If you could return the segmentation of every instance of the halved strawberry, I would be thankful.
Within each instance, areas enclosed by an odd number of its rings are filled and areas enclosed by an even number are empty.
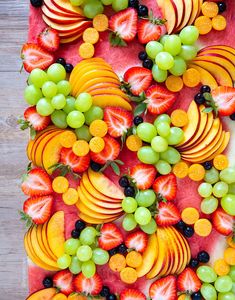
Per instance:
[[[120,137],[127,132],[127,131],[132,125],[132,121],[133,117],[132,113],[122,108],[118,107],[106,107],[104,111],[104,120],[106,123],[108,127],[108,133],[113,137]]]
[[[177,184],[176,177],[173,173],[169,173],[171,174],[164,175],[157,177],[153,184],[153,188],[157,195],[159,199],[165,199],[169,201],[173,201],[175,199],[177,190]]]
[[[147,103],[147,109],[150,113],[155,114],[162,114],[166,112],[174,103],[176,100],[176,93],[174,93],[170,91],[166,88],[162,86],[158,85],[151,85],[146,92],[146,100],[143,102]]]
[[[215,104],[216,108],[215,109],[217,110],[220,116],[228,116],[234,113],[235,113],[235,88],[231,87],[223,86],[219,86],[212,91],[212,96],[213,100],[210,101]]]
[[[146,44],[151,41],[158,41],[161,36],[162,31],[160,26],[161,22],[159,19],[151,19],[153,20],[147,19],[139,19],[137,29],[139,43]]]
[[[23,207],[23,211],[21,214],[22,218],[20,219],[27,221],[27,225],[30,225],[30,223],[40,224],[44,224],[50,218],[52,209],[53,200],[53,196],[52,195],[49,195],[45,196],[40,196],[28,198],[24,203]]]
[[[177,224],[180,220],[181,219],[179,210],[178,209],[172,202],[160,202],[158,206],[158,212],[156,216],[156,223],[159,225],[164,226],[168,226]]]
[[[97,295],[101,292],[102,288],[102,280],[100,276],[96,273],[94,276],[90,278],[86,278],[81,272],[75,277],[73,282],[76,292],[80,293],[84,293],[86,295]]]
[[[120,245],[123,241],[123,237],[121,232],[119,228],[115,224],[111,223],[105,223],[101,228],[100,232],[100,236],[98,240],[99,245],[102,249],[106,250],[110,250]]]
[[[122,291],[120,295],[120,300],[146,300],[146,296],[140,291],[136,289],[130,288],[129,288],[122,290]]]
[[[178,291],[191,294],[200,290],[201,284],[201,282],[197,275],[195,271],[188,267],[184,269],[182,273],[180,273],[177,279],[177,287]]]
[[[72,148],[63,148],[61,149],[60,158],[60,162],[65,165],[70,167],[74,172],[81,173],[85,171],[89,168],[90,160],[90,155],[88,154],[84,156],[79,157],[73,153]]]
[[[38,35],[37,39],[38,45],[42,47],[44,49],[50,52],[54,52],[59,49],[60,41],[59,33],[55,29],[48,27],[47,27]]]
[[[73,274],[68,270],[64,270],[57,272],[53,277],[53,282],[55,287],[59,289],[60,292],[68,296],[70,294],[73,292],[74,292],[73,281]]]
[[[121,149],[120,145],[118,141],[112,137],[108,135],[107,135],[103,138],[105,142],[105,146],[103,150],[99,153],[95,153],[91,151],[90,152],[91,159],[96,162],[100,164],[104,164],[108,161],[112,161],[116,159],[117,159]]]
[[[33,69],[38,68],[42,69],[43,70],[47,69],[53,62],[54,60],[54,56],[50,53],[49,53],[39,46],[35,44],[31,43],[27,43],[23,45],[21,52],[21,57],[23,61],[23,65],[26,71],[30,73]]]
[[[52,185],[51,180],[47,172],[40,168],[35,168],[31,170],[27,173],[28,174],[23,175],[23,181],[21,187],[22,190],[25,195],[32,196],[40,196],[49,195],[53,193]]]
[[[144,232],[140,230],[134,231],[136,232],[131,233],[126,237],[125,242],[126,247],[130,249],[134,249],[139,252],[144,252],[147,246],[148,240],[148,235]]]
[[[133,95],[138,96],[143,92],[145,92],[149,87],[152,81],[152,74],[151,70],[141,67],[131,67],[125,72],[124,77],[124,81],[127,86]]]
[[[177,298],[176,278],[172,275],[169,275],[165,277],[157,280],[151,284],[149,291],[149,295],[152,300],[176,300]]]
[[[109,28],[115,33],[110,35],[110,41],[113,46],[126,46],[125,42],[129,42],[133,40],[135,38],[137,31],[137,22],[138,18],[137,11],[133,8],[128,8],[126,9],[121,11],[111,16],[110,20],[109,21]]]
[[[223,209],[224,208],[220,207],[212,214],[212,219],[211,217],[213,228],[221,234],[227,236],[231,234],[233,232],[233,228],[235,224],[235,217],[232,216],[227,214]]]
[[[134,180],[136,183],[137,188],[142,189],[140,190],[145,190],[151,187],[154,181],[157,174],[156,168],[152,165],[148,165],[143,163],[140,163],[130,168],[130,175]]]

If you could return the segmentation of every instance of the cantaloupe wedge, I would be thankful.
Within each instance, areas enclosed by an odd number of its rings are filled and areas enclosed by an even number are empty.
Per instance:
[[[43,289],[32,294],[28,297],[27,298],[26,300],[52,300],[53,296],[57,293],[57,289],[55,288],[46,288],[48,289]]]

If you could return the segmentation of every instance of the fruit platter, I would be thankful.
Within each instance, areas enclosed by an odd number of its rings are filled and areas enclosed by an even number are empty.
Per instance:
[[[26,224],[24,246],[28,261],[28,300],[83,300],[88,299],[119,300],[235,300],[235,84],[235,4],[233,0],[222,1],[182,0],[30,0],[28,37],[21,51],[23,70],[29,74],[23,95],[27,106],[18,121],[20,129],[30,131],[26,151],[29,163],[22,178],[21,189],[25,196],[19,218]]]

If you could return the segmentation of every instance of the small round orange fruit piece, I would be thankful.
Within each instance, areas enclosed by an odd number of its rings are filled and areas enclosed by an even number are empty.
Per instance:
[[[73,205],[76,204],[79,199],[77,190],[73,188],[69,188],[64,194],[63,192],[62,198],[65,204],[69,205]]]
[[[95,52],[95,48],[94,48],[93,44],[89,43],[82,43],[80,46],[78,51],[81,58],[86,59],[93,57]]]
[[[132,135],[128,136],[126,140],[126,144],[127,148],[131,151],[136,152],[142,147],[142,140],[136,135]]]
[[[73,145],[72,150],[75,155],[80,156],[84,156],[88,154],[90,150],[88,142],[84,140],[80,140],[76,141]]]
[[[64,131],[64,132],[60,134],[60,143],[63,147],[67,148],[71,148],[75,142],[76,142],[77,138],[76,134],[73,131],[68,130]]]
[[[174,126],[179,127],[183,127],[187,125],[189,121],[188,117],[187,112],[181,109],[178,109],[174,110],[171,114],[171,121]]]
[[[135,251],[132,251],[128,253],[126,257],[126,262],[129,267],[135,268],[139,267],[142,263],[143,261],[142,256],[139,252]]]
[[[207,17],[212,18],[218,15],[219,11],[219,10],[218,6],[216,2],[212,2],[206,1],[202,4],[201,8],[202,14]]]
[[[194,225],[194,230],[196,234],[202,237],[206,237],[209,236],[212,230],[212,226],[211,222],[207,219],[202,218],[202,219],[197,220]]]
[[[227,275],[230,271],[230,267],[226,262],[224,259],[217,259],[214,263],[214,269],[217,275],[222,276],[223,276]]]
[[[213,164],[216,169],[220,171],[226,169],[229,165],[229,161],[226,155],[222,154],[219,154],[218,156],[217,154],[213,160]]]
[[[118,253],[112,256],[111,257],[109,261],[109,266],[111,270],[115,272],[119,272],[125,268],[126,266],[126,260],[124,255]]]
[[[109,25],[109,21],[107,16],[104,14],[100,14],[96,15],[93,19],[93,26],[97,31],[102,32],[107,30]]]
[[[103,138],[99,137],[94,137],[90,140],[89,145],[89,147],[91,151],[95,153],[99,153],[103,150],[105,146],[105,142]]]
[[[234,266],[235,264],[235,248],[229,247],[226,250],[225,248],[224,255],[224,259],[226,263],[232,266]]]
[[[90,125],[89,130],[91,134],[92,135],[96,137],[103,137],[107,134],[108,130],[108,127],[105,121],[101,120],[94,120]]]
[[[180,179],[185,178],[188,174],[189,167],[187,163],[183,161],[182,161],[180,162],[179,162],[174,165],[172,170],[175,176]]]
[[[125,267],[127,268],[122,269],[120,273],[120,277],[123,282],[128,284],[132,284],[136,282],[138,277],[137,275],[137,271],[135,269],[130,267]]]
[[[182,78],[178,76],[171,75],[166,79],[165,84],[168,90],[174,92],[178,92],[183,89],[184,84]]]
[[[227,25],[227,22],[224,16],[220,15],[218,15],[212,18],[212,25],[213,29],[218,30],[216,31],[221,31],[225,29]]]
[[[203,166],[199,164],[193,164],[189,167],[188,174],[189,178],[194,181],[200,181],[204,178],[205,174],[205,170]]]
[[[201,80],[201,76],[200,74],[197,70],[193,68],[188,68],[190,69],[187,69],[183,75],[183,80],[184,84],[188,87],[195,87],[200,84]]]
[[[209,33],[212,29],[212,21],[209,17],[205,16],[199,16],[195,21],[194,25],[198,28],[199,32],[200,35],[204,35]]]
[[[181,214],[181,217],[184,222],[189,225],[195,224],[196,220],[197,222],[199,218],[199,213],[197,209],[192,207],[188,207],[184,209]]]
[[[54,179],[52,183],[52,187],[54,191],[55,192],[60,194],[64,193],[68,190],[69,186],[69,182],[68,182],[67,178],[66,178],[62,176],[59,176],[55,178]]]
[[[98,42],[99,38],[99,32],[94,28],[90,27],[86,29],[83,33],[83,40],[85,43],[89,43],[94,44]]]

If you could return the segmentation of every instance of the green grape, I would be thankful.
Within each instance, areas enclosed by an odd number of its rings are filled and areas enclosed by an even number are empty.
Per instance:
[[[82,112],[86,112],[91,108],[92,104],[92,97],[89,93],[85,93],[86,92],[79,94],[79,95],[76,100],[75,103],[75,107],[78,111]]]
[[[204,178],[205,182],[212,184],[214,184],[219,181],[219,174],[218,170],[216,170],[213,166],[211,169],[206,171],[205,174]]]
[[[228,193],[228,184],[222,181],[220,181],[216,183],[213,187],[213,193],[215,197],[220,198],[224,196]]]
[[[221,205],[222,207],[229,215],[234,216],[235,216],[235,195],[231,194],[228,194],[223,197],[222,197],[221,201]]]
[[[71,86],[69,82],[69,81],[66,80],[62,80],[58,82],[57,85],[58,92],[59,94],[63,94],[64,96],[68,96],[71,91]]]
[[[77,239],[71,238],[67,240],[66,240],[64,244],[64,249],[66,254],[73,255],[75,255],[79,246],[81,245],[79,240]]]
[[[140,161],[147,164],[156,164],[158,162],[159,158],[159,153],[155,152],[150,146],[144,146],[140,148],[137,153],[137,156]]]
[[[88,143],[91,140],[92,136],[90,133],[89,128],[87,125],[83,125],[82,127],[75,129],[75,133],[76,133],[78,139],[87,141]]]
[[[84,0],[70,0],[70,3],[74,6],[79,6],[83,4]]]
[[[160,136],[156,136],[152,139],[151,143],[151,147],[152,147],[154,151],[159,152],[163,152],[167,150],[168,146],[167,140],[164,138]]]
[[[67,115],[64,111],[60,110],[55,110],[51,115],[51,119],[54,125],[58,127],[59,128],[63,129],[67,128],[68,125],[66,120],[67,116]]]
[[[170,69],[169,70],[170,73],[175,76],[180,76],[184,74],[187,68],[187,65],[183,58],[182,58],[179,56],[175,56],[174,59],[174,66]]]
[[[124,212],[128,213],[132,213],[135,212],[135,211],[137,207],[137,203],[135,199],[131,197],[125,197],[122,201],[122,207],[124,211]]]
[[[113,1],[114,0],[101,0],[102,4],[105,5],[111,5]]]
[[[103,265],[107,263],[109,259],[109,253],[106,251],[100,248],[97,248],[93,250],[92,258],[93,262],[97,265]]]
[[[63,109],[66,104],[66,99],[64,95],[62,94],[57,94],[57,95],[53,97],[51,101],[51,105],[52,105],[54,109]]]
[[[207,283],[203,283],[201,287],[200,291],[204,299],[209,300],[216,300],[217,298],[217,294],[216,290],[212,284]]]
[[[232,168],[230,167],[225,169],[220,172],[220,179],[228,184],[235,183],[235,168]]]
[[[197,271],[196,272],[200,280],[206,283],[212,283],[216,280],[217,276],[213,268],[212,267],[203,265],[203,266],[198,267]]]
[[[162,36],[160,40],[160,43],[164,46],[165,43],[169,36],[169,35],[166,34]]]
[[[154,126],[157,127],[157,124],[163,122],[165,122],[169,124],[170,126],[171,122],[171,119],[169,115],[167,114],[162,114],[160,115],[156,118],[154,122]]]
[[[157,135],[157,131],[154,125],[150,123],[144,122],[137,126],[137,131],[136,129],[137,134],[141,140],[145,141],[146,142],[150,143],[153,138]]]
[[[83,125],[85,121],[85,117],[84,117],[83,113],[82,113],[78,111],[74,111],[70,112],[67,116],[67,119],[66,119],[69,126],[73,128],[79,128]]]
[[[208,197],[202,200],[201,204],[200,208],[201,206],[201,211],[206,214],[211,214],[217,209],[218,205],[218,199],[212,196],[211,196],[209,197]]]
[[[78,248],[76,254],[78,258],[81,262],[84,262],[90,260],[92,256],[92,251],[91,247],[90,247],[87,245],[83,245],[79,247]]]
[[[198,188],[198,192],[200,196],[205,198],[208,197],[212,194],[212,185],[208,183],[204,182],[200,184]]]
[[[97,106],[92,106],[89,110],[84,113],[85,119],[86,124],[89,125],[93,122],[91,121],[98,120],[102,120],[104,115],[103,113],[103,109]]]
[[[187,61],[187,60],[191,60],[195,58],[197,55],[197,48],[195,46],[189,45],[182,45],[181,52],[180,51],[179,56],[183,58],[183,59]]]
[[[229,292],[225,293],[219,293],[218,296],[218,300],[235,300],[235,292]]]
[[[84,228],[81,233],[79,238],[81,243],[81,244],[86,245],[90,245],[94,243],[95,241],[95,237],[96,237],[98,233],[94,227],[89,226],[85,228]]]
[[[234,294],[235,296],[235,283],[233,283],[232,291]]]
[[[171,132],[170,130],[170,126],[168,122],[164,121],[166,122],[156,122],[156,125],[154,121],[154,125],[157,129],[158,134],[162,137],[164,137],[164,138],[169,136]]]
[[[168,36],[168,37],[165,41],[164,46],[164,50],[174,56],[175,56],[180,53],[181,49],[181,38],[177,35],[171,34],[173,35]]]
[[[163,45],[159,42],[155,41],[151,41],[147,43],[146,46],[145,50],[147,54],[151,59],[155,59],[156,55],[161,52],[163,51]]]
[[[24,97],[27,103],[31,105],[36,105],[39,99],[41,99],[43,96],[41,91],[40,88],[38,88],[31,84],[32,85],[27,86],[25,89],[24,93]]]
[[[83,10],[84,15],[88,18],[93,19],[96,15],[104,13],[103,12],[104,8],[101,2],[97,0],[96,2],[95,0],[91,2],[91,1],[88,2],[84,5]]]
[[[141,230],[148,234],[152,234],[156,232],[157,230],[157,226],[156,222],[152,217],[150,221],[147,225],[140,225]]]
[[[159,68],[163,70],[167,70],[171,69],[174,65],[174,59],[172,55],[170,53],[166,52],[161,52],[159,53],[158,53],[155,59],[155,61]]]
[[[160,153],[160,157],[161,159],[166,161],[170,164],[175,164],[179,162],[181,158],[180,154],[176,149],[172,147],[168,147],[168,149],[164,152]]]
[[[231,183],[233,184],[229,184],[228,187],[228,193],[231,194],[235,194],[235,183]]]
[[[190,45],[194,44],[197,40],[199,36],[199,31],[196,26],[194,26],[190,25],[192,26],[187,26],[182,29],[179,35],[179,36],[181,40],[182,44],[189,45]]]
[[[54,109],[51,104],[50,100],[46,98],[41,98],[37,103],[36,108],[37,112],[41,115],[44,116],[48,116],[52,114],[54,110]]]
[[[229,292],[232,288],[233,282],[232,284],[232,279],[227,275],[225,276],[219,276],[216,280],[214,284],[215,287],[218,292],[223,292],[221,293]]]
[[[152,74],[155,81],[160,83],[165,82],[166,78],[167,80],[168,72],[165,70],[158,69],[160,68],[155,64],[154,63],[152,70]]]
[[[171,165],[167,162],[163,160],[159,160],[155,166],[159,174],[160,173],[162,175],[166,175],[170,173],[172,169]]]
[[[71,263],[71,256],[67,254],[64,254],[57,259],[57,264],[60,269],[64,269],[68,268]]]
[[[36,69],[33,69],[29,76],[29,81],[35,86],[39,88],[41,88],[43,84],[47,81],[48,81],[48,78],[47,73],[42,70],[38,68],[34,68]]]
[[[69,267],[70,272],[75,275],[80,273],[81,271],[81,263],[77,257],[78,256],[73,256],[71,260],[71,263]]]
[[[138,207],[135,212],[134,216],[136,221],[139,225],[147,225],[151,220],[151,212],[145,207]]]
[[[58,83],[60,81],[65,79],[66,77],[66,73],[65,69],[62,65],[58,63],[54,63],[48,68],[47,73],[48,76],[50,80],[56,83]]]
[[[67,112],[65,113],[67,114],[71,113],[70,112],[75,110],[75,98],[70,96],[66,98],[66,104],[63,109],[63,111]]]
[[[133,214],[126,214],[123,219],[122,224],[123,229],[126,231],[130,231],[136,228],[137,224],[137,222],[136,222]]]
[[[56,84],[52,81],[48,81],[44,83],[42,87],[42,92],[45,97],[50,98],[54,97],[57,93],[58,89]]]
[[[230,276],[233,282],[235,282],[235,266],[231,266],[230,269],[230,271],[228,275]]]
[[[136,196],[136,200],[138,204],[138,206],[147,207],[151,206],[156,200],[156,196],[155,192],[151,189],[146,189],[148,190],[143,190],[138,192]]]
[[[94,276],[96,272],[96,266],[94,262],[90,260],[91,261],[83,262],[82,264],[82,268],[81,266],[82,272],[82,273],[86,278],[90,278]]]
[[[175,127],[171,127],[170,130],[170,135],[167,136],[167,140],[169,145],[176,145],[178,144],[183,140],[184,136],[184,132],[181,128]]]
[[[115,12],[116,12],[126,9],[128,6],[128,0],[113,0],[112,3],[112,7]]]

